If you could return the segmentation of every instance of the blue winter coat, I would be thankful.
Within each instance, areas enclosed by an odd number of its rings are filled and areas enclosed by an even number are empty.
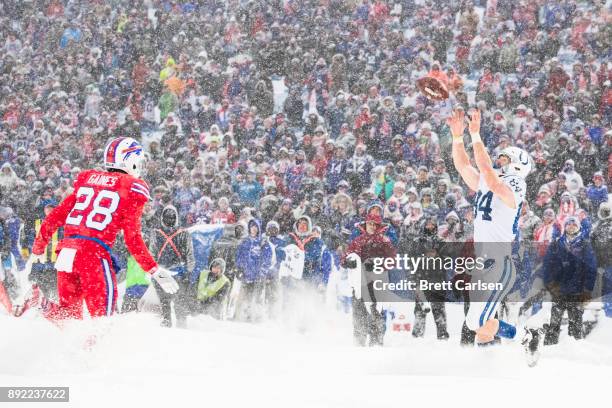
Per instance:
[[[272,257],[271,247],[261,236],[261,228],[258,220],[253,219],[248,222],[247,237],[242,240],[237,249],[236,258],[236,267],[243,272],[243,276],[242,280],[247,283],[251,283],[259,280],[264,276],[264,272],[270,268],[270,264]],[[250,229],[253,224],[257,225],[258,229],[258,233],[256,237],[250,236]]]
[[[576,295],[584,292],[593,290],[596,278],[597,266],[595,254],[589,240],[584,238],[580,235],[570,242],[566,234],[563,234],[559,239],[552,242],[547,250],[542,267],[543,271],[543,279],[546,286],[553,284],[559,284],[560,294],[565,295]]]
[[[234,190],[238,195],[241,202],[247,205],[252,206],[256,206],[264,190],[260,183],[256,181],[251,182],[245,181],[241,183],[234,185]]]
[[[597,187],[592,185],[587,188],[587,194],[588,199],[593,203],[593,205],[596,212],[602,202],[607,202],[608,198],[608,190],[606,185],[602,185],[601,187]]]
[[[299,247],[303,247],[305,254],[303,276],[303,280],[317,285],[324,281],[324,274],[322,268],[322,257],[325,247],[324,242],[319,238],[300,237],[293,233],[292,232],[287,240],[287,245],[291,244],[295,244]]]
[[[269,263],[269,267],[263,271],[263,276],[267,278],[277,278],[281,262],[285,259],[285,252],[284,247],[287,243],[285,241],[277,236],[278,237],[270,237],[266,238],[266,243],[270,249],[271,258]]]
[[[21,221],[18,217],[12,216],[0,224],[0,247],[3,247],[9,250],[10,254],[12,254],[16,261],[18,270],[23,270],[25,266],[25,263],[21,254],[20,247],[20,239]],[[6,238],[7,242],[4,242]]]
[[[339,268],[340,260],[337,254],[333,251],[326,247],[323,251],[321,262],[321,283],[327,285],[329,280],[330,275],[334,268]]]

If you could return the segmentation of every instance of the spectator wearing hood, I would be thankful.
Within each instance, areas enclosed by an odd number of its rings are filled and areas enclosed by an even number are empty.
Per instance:
[[[447,330],[447,323],[445,307],[446,295],[446,291],[442,290],[426,290],[428,291],[418,292],[415,301],[415,321],[412,333],[413,337],[423,337],[425,330],[427,313],[424,306],[424,301],[430,302],[433,317],[437,332],[437,338],[440,340],[445,340],[449,338]],[[415,257],[419,257],[424,255],[430,257],[444,257],[445,251],[444,239],[439,237],[437,220],[433,217],[426,217],[418,223],[419,235],[413,239],[408,238],[404,239],[400,242],[400,253]],[[443,282],[446,277],[446,273],[444,269],[429,269],[428,267],[427,271],[420,270],[416,272],[415,279],[418,281],[424,280],[430,282]]]
[[[416,238],[420,235],[421,231],[420,225],[422,220],[423,216],[421,205],[419,202],[411,202],[406,207],[408,213],[404,221],[404,231],[402,235],[403,239],[411,240]]]
[[[238,271],[238,278],[241,282],[241,286],[239,298],[237,302],[236,319],[242,321],[250,322],[259,320],[261,317],[259,307],[260,296],[263,288],[263,279],[265,271],[269,270],[272,257],[272,250],[270,246],[262,237],[262,233],[260,223],[257,219],[251,218],[247,223],[247,230],[246,237],[242,240],[237,249],[236,256],[236,267]]]
[[[593,184],[590,184],[587,188],[586,195],[587,193],[587,198],[591,201],[593,208],[598,209],[602,203],[608,201],[608,189],[604,182],[604,178],[602,172],[598,171],[593,176]]]
[[[270,261],[270,265],[268,269],[263,271],[264,285],[266,317],[275,318],[278,313],[279,285],[279,272],[280,266],[285,257],[284,247],[286,243],[284,239],[279,234],[280,229],[279,224],[275,221],[269,221],[266,226],[265,239],[271,250],[272,257]]]
[[[564,312],[567,311],[569,325],[568,334],[578,340],[583,338],[583,325],[582,318],[584,310],[583,303],[589,301],[595,284],[597,268],[596,257],[590,241],[580,233],[580,221],[575,217],[569,217],[565,222],[565,230],[562,236],[553,242],[549,247],[546,253],[543,264],[543,280],[546,287],[552,295],[553,306],[552,306],[550,322],[546,330],[544,344],[547,345],[558,344],[561,322]]]
[[[180,219],[178,211],[174,206],[168,205],[161,210],[160,228],[153,230],[150,240],[149,248],[159,265],[176,273],[175,278],[179,286],[179,291],[173,295],[167,294],[155,281],[153,283],[159,297],[162,309],[162,327],[172,327],[172,305],[173,303],[176,316],[176,327],[186,328],[186,317],[193,309],[194,294],[191,284],[191,275],[195,266],[195,259],[192,240],[188,231],[180,227]]]
[[[565,220],[569,217],[575,216],[577,211],[577,203],[575,198],[568,192],[566,191],[561,194],[559,208],[557,216],[557,221],[561,226],[565,225]]]
[[[548,208],[543,211],[541,224],[536,227],[533,234],[534,242],[539,255],[543,257],[547,250],[550,243],[554,241],[561,236],[562,228],[557,221],[554,210],[552,208]]]
[[[333,196],[330,209],[330,223],[333,230],[330,240],[336,239],[340,242],[346,242],[346,239],[350,236],[350,232],[353,225],[352,223],[354,216],[354,211],[351,198],[348,194],[341,192]]]
[[[581,188],[584,187],[583,180],[580,174],[575,171],[575,165],[574,160],[568,159],[565,163],[563,168],[563,172],[566,176],[566,181],[567,191],[574,196],[576,196]]]
[[[444,224],[441,225],[439,231],[439,238],[445,242],[461,242],[464,238],[464,232],[459,217],[455,211],[451,210],[452,211],[448,212],[444,220]]]
[[[383,205],[380,201],[377,200],[372,202],[366,206],[366,210],[364,216],[359,221],[354,224],[352,228],[351,235],[349,238],[349,244],[360,235],[365,231],[366,218],[370,215],[374,215],[379,216],[383,219],[385,209]],[[389,238],[395,246],[398,242],[399,238],[398,236],[398,232],[394,226],[387,222],[383,222],[385,236]]]
[[[17,184],[22,180],[18,177],[10,163],[6,162],[0,167],[0,186],[3,190],[0,198],[10,198],[13,191],[17,188]]]
[[[286,245],[293,244],[304,251],[304,258],[303,281],[311,285],[312,287],[317,288],[322,284],[326,283],[328,278],[325,274],[321,267],[321,258],[325,244],[322,239],[313,232],[313,225],[310,217],[306,215],[302,215],[297,218],[293,228],[293,232],[289,234],[286,241]]]
[[[231,280],[225,275],[226,267],[226,262],[221,258],[216,258],[211,261],[209,268],[203,269],[200,273],[197,288],[197,299],[198,303],[195,309],[199,312],[211,316],[216,319],[222,319],[224,318],[227,301],[231,286]]]
[[[348,246],[342,258],[341,264],[345,267],[354,268],[358,265],[351,259],[353,254],[359,257],[362,266],[368,270],[372,265],[374,258],[394,258],[397,253],[395,246],[386,235],[387,226],[383,224],[381,215],[375,212],[370,212],[367,216],[361,233]],[[368,337],[370,346],[383,344],[385,329],[385,318],[382,313],[377,310],[373,290],[369,289],[372,304],[371,311],[367,310],[363,299],[357,299],[353,293],[353,331],[355,343],[365,347]]]

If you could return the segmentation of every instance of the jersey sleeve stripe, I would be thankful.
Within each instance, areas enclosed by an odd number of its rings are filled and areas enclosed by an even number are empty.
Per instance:
[[[150,194],[149,190],[138,186],[132,186],[131,190],[134,191],[138,191],[149,196],[150,196]]]
[[[144,191],[149,192],[149,190],[147,186],[139,183],[134,183],[133,182],[132,187],[137,187],[143,190]]]
[[[134,185],[131,189],[131,191],[142,195],[146,197],[147,199],[151,199],[150,195],[149,195],[148,191],[140,189],[135,186]]]

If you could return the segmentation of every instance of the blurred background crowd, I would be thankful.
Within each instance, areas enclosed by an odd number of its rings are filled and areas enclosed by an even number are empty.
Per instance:
[[[393,245],[399,247],[428,231],[444,242],[470,241],[473,194],[459,179],[450,158],[451,138],[444,119],[454,106],[479,107],[483,117],[481,135],[492,156],[509,144],[530,152],[536,167],[527,179],[528,195],[519,223],[523,239],[546,244],[563,234],[567,219],[577,221],[586,237],[601,223],[605,233],[601,242],[610,242],[608,187],[612,175],[611,84],[610,54],[612,37],[610,1],[544,0],[308,0],[296,1],[27,0],[0,2],[0,193],[3,260],[14,258],[21,267],[39,224],[47,212],[72,191],[72,182],[80,170],[101,167],[103,147],[111,137],[131,136],[147,145],[148,160],[144,177],[154,195],[142,223],[153,229],[166,206],[175,206],[180,225],[242,223],[246,235],[248,221],[256,218],[259,232],[283,238],[297,232],[295,224],[302,217],[307,225],[298,235],[314,234],[337,260],[358,232],[355,227],[375,211]],[[434,69],[446,73],[452,93],[450,101],[435,104],[417,93],[415,81]],[[266,275],[266,266],[256,265],[253,280]],[[313,273],[325,274],[319,260]]]

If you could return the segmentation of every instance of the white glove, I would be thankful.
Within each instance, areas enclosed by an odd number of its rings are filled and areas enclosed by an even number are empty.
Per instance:
[[[169,294],[173,294],[177,292],[179,288],[179,285],[171,275],[169,271],[163,268],[158,267],[156,271],[152,274],[152,278],[158,283],[165,292]]]

